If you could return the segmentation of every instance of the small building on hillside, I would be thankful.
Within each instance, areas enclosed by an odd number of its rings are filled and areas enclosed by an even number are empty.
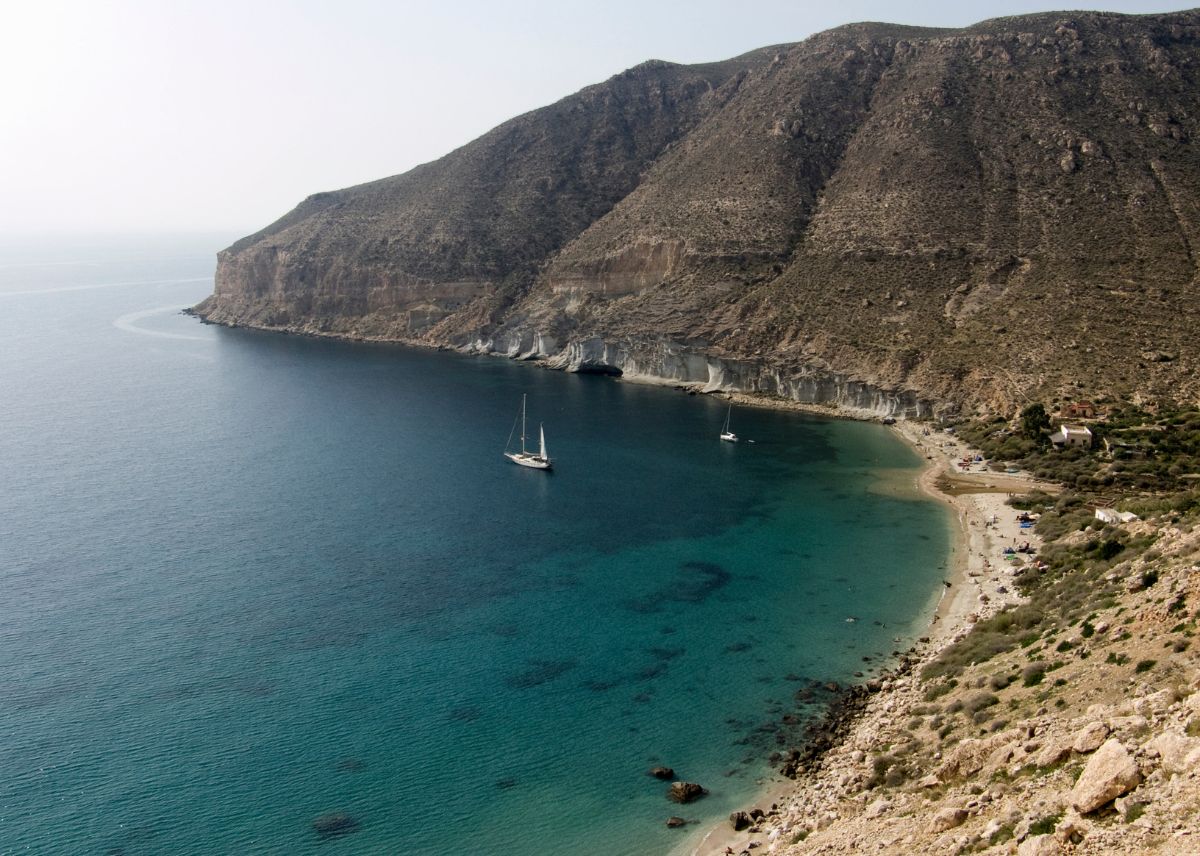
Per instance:
[[[1112,524],[1127,523],[1141,519],[1136,514],[1127,511],[1120,512],[1112,508],[1097,508],[1094,512],[1095,518],[1102,522]]]
[[[1065,418],[1078,419],[1093,419],[1097,417],[1099,411],[1095,404],[1089,401],[1082,401],[1069,404],[1063,407],[1062,413]]]
[[[1093,437],[1091,430],[1085,426],[1076,426],[1061,424],[1055,432],[1051,434],[1049,439],[1056,447],[1065,448],[1072,447],[1091,448]]]

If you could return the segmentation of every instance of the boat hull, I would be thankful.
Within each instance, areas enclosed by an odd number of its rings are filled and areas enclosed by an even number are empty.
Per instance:
[[[727,442],[738,443],[738,437],[734,434],[730,432],[725,432],[720,435],[720,439]]]
[[[513,462],[521,466],[537,469],[548,470],[552,468],[552,463],[549,458],[530,453],[507,453],[506,451],[505,456]]]

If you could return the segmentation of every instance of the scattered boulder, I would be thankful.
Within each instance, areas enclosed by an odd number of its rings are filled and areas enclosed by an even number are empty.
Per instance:
[[[1072,751],[1073,740],[1069,737],[1059,736],[1060,737],[1047,739],[1034,759],[1035,765],[1039,767],[1051,767],[1069,757]]]
[[[1085,754],[1096,751],[1105,741],[1109,734],[1109,727],[1101,722],[1093,722],[1074,734],[1072,747],[1075,752]]]
[[[1146,750],[1158,756],[1162,769],[1167,773],[1174,774],[1181,773],[1194,768],[1195,762],[1200,756],[1200,739],[1190,738],[1175,730],[1166,730],[1145,745]]]
[[[1134,715],[1115,717],[1109,720],[1113,735],[1129,737],[1139,733],[1146,729],[1149,723],[1147,719],[1142,715]]]
[[[1146,807],[1147,803],[1134,797],[1121,797],[1114,800],[1114,806],[1122,820],[1127,824],[1136,818],[1137,809]]]
[[[933,833],[938,833],[958,827],[965,822],[969,814],[965,808],[954,806],[948,806],[937,811],[932,818],[929,829]]]
[[[877,818],[886,813],[891,806],[891,801],[885,797],[881,797],[870,804],[864,811],[863,816],[870,819]]]
[[[1176,693],[1170,689],[1165,689],[1136,700],[1133,705],[1134,712],[1143,715],[1152,715],[1166,712],[1178,699]]]
[[[1084,839],[1084,831],[1080,817],[1072,812],[1060,821],[1055,830],[1054,835],[1058,841],[1064,844],[1073,844],[1078,845]]]
[[[708,793],[701,785],[696,783],[677,781],[673,782],[668,792],[668,797],[672,800],[679,803],[689,803]]]
[[[343,812],[331,812],[320,816],[313,820],[311,825],[314,831],[322,838],[330,838],[351,833],[357,830],[359,826],[358,821],[348,814]]]
[[[1176,359],[1176,355],[1170,352],[1150,350],[1142,352],[1142,356],[1145,361],[1162,363],[1163,362],[1171,362]]]
[[[686,825],[687,821],[680,817],[676,816],[672,816],[667,819],[666,824],[667,828],[678,828]]]
[[[994,752],[1014,740],[1017,736],[1016,732],[1009,731],[981,739],[964,739],[952,748],[936,774],[942,782],[957,776],[968,776],[979,772]]]
[[[675,772],[673,768],[662,766],[656,766],[648,771],[648,775],[661,780],[673,780],[675,777]]]
[[[1018,856],[1058,856],[1062,851],[1056,839],[1051,835],[1040,835],[1027,838],[1020,844],[1017,850]]]
[[[1116,738],[1107,741],[1092,755],[1071,792],[1070,802],[1081,815],[1091,812],[1134,789],[1143,780],[1134,759]]]
[[[729,818],[731,825],[735,831],[741,831],[753,825],[753,821],[747,812],[743,811],[737,811],[730,814]]]
[[[1024,752],[1018,743],[1014,742],[998,747],[989,755],[982,768],[983,773],[990,775],[1002,769]]]

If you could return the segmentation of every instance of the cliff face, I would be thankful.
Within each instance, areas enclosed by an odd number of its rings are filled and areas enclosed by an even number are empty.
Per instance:
[[[409,340],[425,335],[435,322],[455,314],[468,324],[487,324],[516,296],[527,291],[544,260],[607,212],[637,186],[644,169],[739,88],[746,71],[761,60],[754,53],[728,62],[688,67],[650,61],[547,107],[510,121],[439,160],[394,177],[343,190],[313,195],[280,220],[220,253],[215,294],[201,305],[200,312],[215,321]]]
[[[1200,159],[1193,141],[1200,129],[1200,12],[1135,17],[1095,13],[1001,18],[959,32],[857,24],[722,63],[690,67],[651,62],[507,124],[440,160],[391,179],[310,198],[282,220],[221,253],[215,293],[197,311],[218,322],[427,343],[542,358],[567,368],[650,375],[894,412],[927,409],[930,402],[1009,409],[1028,395],[1194,397],[1200,350],[1194,345],[1200,263]]]

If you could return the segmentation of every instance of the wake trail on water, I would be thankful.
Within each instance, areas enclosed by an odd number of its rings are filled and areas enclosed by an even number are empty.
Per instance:
[[[213,341],[208,337],[183,334],[149,329],[138,326],[136,322],[152,316],[176,312],[186,308],[190,304],[183,304],[158,307],[137,311],[125,314],[112,321],[113,326],[124,331],[161,338],[192,341]]]

